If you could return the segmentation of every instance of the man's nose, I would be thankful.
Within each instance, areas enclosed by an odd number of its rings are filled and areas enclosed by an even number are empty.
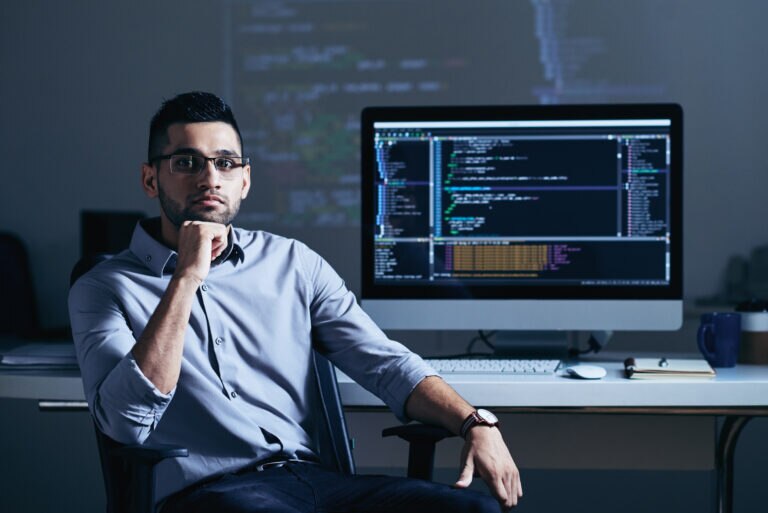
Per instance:
[[[221,175],[212,160],[207,160],[199,174],[198,184],[200,188],[215,189],[220,188]]]

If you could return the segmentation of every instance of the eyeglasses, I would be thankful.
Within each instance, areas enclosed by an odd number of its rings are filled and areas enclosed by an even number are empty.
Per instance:
[[[188,176],[197,175],[203,171],[207,166],[207,161],[212,161],[221,178],[224,179],[236,179],[240,173],[236,172],[249,164],[249,157],[224,156],[208,157],[197,155],[173,154],[171,155],[163,155],[152,158],[150,162],[162,160],[170,160],[170,173]]]

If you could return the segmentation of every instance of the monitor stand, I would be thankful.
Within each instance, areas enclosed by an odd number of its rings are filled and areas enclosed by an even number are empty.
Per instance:
[[[494,342],[494,355],[498,357],[528,359],[558,359],[563,360],[568,359],[574,333],[566,331],[505,331],[497,332]]]

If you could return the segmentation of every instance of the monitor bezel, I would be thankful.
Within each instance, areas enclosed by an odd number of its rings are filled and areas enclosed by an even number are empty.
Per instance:
[[[568,300],[681,300],[683,295],[683,231],[682,227],[683,197],[683,113],[680,104],[662,104],[558,105],[524,105],[444,106],[366,107],[361,114],[361,200],[362,267],[361,300],[391,299],[412,300],[470,299],[549,300],[563,299]],[[669,119],[671,140],[670,169],[670,280],[668,285],[573,286],[553,285],[475,285],[443,283],[431,285],[403,284],[377,284],[374,280],[374,237],[375,203],[373,199],[374,176],[376,168],[374,148],[374,122],[506,121],[595,120],[598,119]]]

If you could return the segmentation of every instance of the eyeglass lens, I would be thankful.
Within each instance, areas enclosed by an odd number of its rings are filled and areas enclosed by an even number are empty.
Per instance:
[[[244,159],[241,157],[206,157],[194,155],[173,155],[170,160],[171,171],[180,174],[198,174],[206,167],[207,161],[211,160],[219,173],[224,177],[234,176],[236,170],[241,169],[244,164]]]

